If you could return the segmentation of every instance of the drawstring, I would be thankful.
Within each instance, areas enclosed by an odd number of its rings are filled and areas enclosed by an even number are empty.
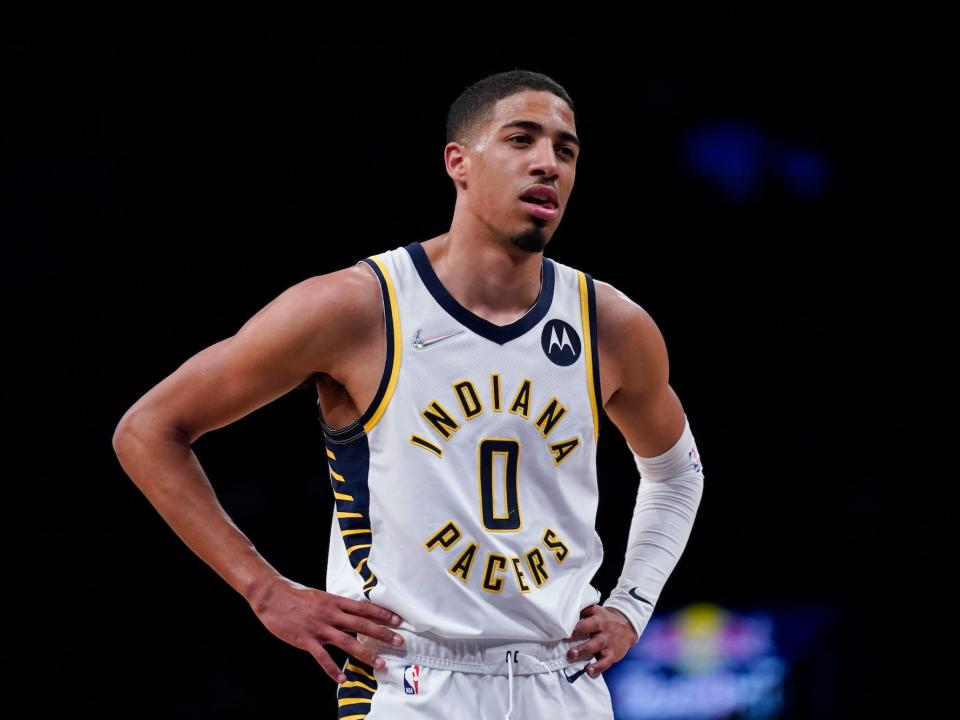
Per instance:
[[[514,653],[514,660],[511,660],[511,651],[507,651],[506,659],[508,666],[508,708],[505,716],[505,720],[509,720],[512,712],[513,702],[512,693],[513,695],[513,679],[512,666],[515,661],[515,650]]]

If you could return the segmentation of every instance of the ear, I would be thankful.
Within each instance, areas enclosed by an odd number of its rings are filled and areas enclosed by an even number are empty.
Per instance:
[[[469,168],[469,159],[462,145],[453,140],[444,147],[444,160],[447,173],[457,184],[466,184]]]

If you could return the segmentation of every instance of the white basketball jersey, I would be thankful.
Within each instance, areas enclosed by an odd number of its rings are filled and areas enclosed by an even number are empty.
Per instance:
[[[364,260],[380,279],[385,309],[387,356],[381,383],[371,406],[353,424],[335,431],[322,422],[335,501],[327,575],[327,591],[357,599],[366,598],[401,615],[404,629],[450,637],[548,641],[568,637],[582,608],[599,601],[600,593],[590,583],[602,560],[603,547],[594,527],[597,503],[596,454],[600,409],[594,285],[588,274],[543,257],[539,300],[523,317],[506,326],[495,325],[462,307],[441,284],[420,244],[415,242]]]

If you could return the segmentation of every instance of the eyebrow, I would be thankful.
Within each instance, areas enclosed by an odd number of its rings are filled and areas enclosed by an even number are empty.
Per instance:
[[[543,132],[543,126],[536,122],[528,120],[516,120],[502,126],[501,130],[513,127],[525,129],[541,133]],[[576,135],[567,131],[559,131],[561,139],[575,144],[580,148],[580,142]]]

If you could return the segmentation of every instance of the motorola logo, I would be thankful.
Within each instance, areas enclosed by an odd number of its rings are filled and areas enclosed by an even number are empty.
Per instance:
[[[571,325],[559,319],[551,319],[545,324],[541,338],[541,342],[544,353],[554,364],[561,366],[568,366],[577,361],[581,353],[581,341],[579,336]]]

